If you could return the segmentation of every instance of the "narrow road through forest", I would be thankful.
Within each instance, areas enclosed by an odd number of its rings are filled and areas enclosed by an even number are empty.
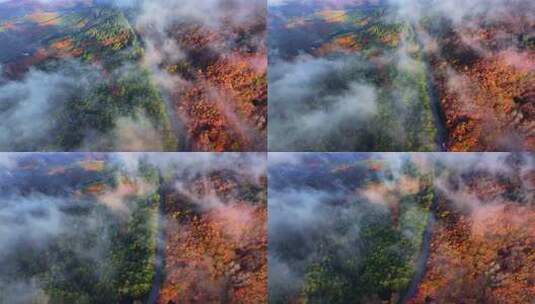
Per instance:
[[[165,264],[166,242],[166,233],[165,216],[164,212],[165,208],[165,198],[167,195],[167,186],[160,172],[159,179],[159,188],[158,192],[159,196],[158,215],[158,228],[156,239],[155,268],[155,272],[150,294],[147,299],[147,304],[152,304],[157,302],[161,287],[165,279]]]
[[[420,49],[420,53],[422,61],[425,65],[427,85],[427,90],[429,94],[429,99],[435,127],[437,131],[435,141],[437,146],[437,150],[441,152],[447,152],[448,132],[446,126],[445,128],[446,119],[443,111],[438,93],[436,89],[435,80],[429,56],[426,52],[426,47],[421,35],[422,29],[419,29],[418,25],[412,24],[410,25],[415,36]]]
[[[429,210],[429,214],[427,224],[423,234],[423,238],[422,242],[421,251],[415,266],[415,273],[412,279],[408,288],[403,296],[399,302],[399,304],[406,303],[416,295],[419,286],[425,275],[426,271],[426,265],[430,254],[430,250],[431,242],[433,234],[433,230],[435,221],[435,213],[437,208],[438,202],[437,194],[434,192],[432,203]]]

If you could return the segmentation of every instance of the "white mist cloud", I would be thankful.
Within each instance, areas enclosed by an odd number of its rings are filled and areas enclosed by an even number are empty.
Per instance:
[[[365,121],[377,114],[377,92],[374,86],[357,80],[347,83],[345,89],[341,89],[336,92],[326,92],[321,89],[325,81],[335,74],[344,74],[356,62],[349,60],[333,60],[321,58],[316,59],[309,56],[303,56],[292,62],[275,62],[270,69],[269,106],[270,121],[269,128],[269,142],[270,150],[277,151],[299,146],[298,142],[311,143],[320,142],[326,138],[340,136],[340,129],[351,125],[350,129],[357,129],[364,126]]]
[[[7,151],[19,150],[28,151],[38,148],[47,149],[51,141],[50,134],[56,126],[55,121],[55,114],[60,112],[69,98],[73,97],[74,93],[83,94],[86,88],[96,79],[97,73],[74,62],[66,62],[64,69],[50,73],[33,69],[28,72],[22,81],[9,81],[0,86],[0,105],[3,109],[0,113],[0,150]]]

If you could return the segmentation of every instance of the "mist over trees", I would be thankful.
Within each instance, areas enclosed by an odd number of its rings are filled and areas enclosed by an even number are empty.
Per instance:
[[[207,297],[216,297],[227,292],[229,297],[239,297],[244,293],[259,299],[265,297],[265,278],[261,275],[267,265],[263,257],[267,249],[261,245],[265,238],[265,159],[259,154],[201,154],[117,153],[107,154],[69,153],[19,154],[0,154],[0,219],[0,267],[4,270],[0,276],[0,303],[98,303],[147,301],[157,303],[187,299],[180,286],[174,285],[174,276],[186,270],[201,276],[214,267],[228,268],[244,259],[250,266],[229,272],[212,282],[205,282],[208,289],[199,291]],[[226,246],[225,256],[210,263],[210,252],[201,252],[196,260],[190,255],[197,246],[216,246]],[[194,268],[187,270],[185,265],[197,265],[207,262],[207,270]],[[211,233],[218,236],[217,242],[199,237]],[[230,286],[240,283],[240,294],[233,295]],[[195,228],[198,234],[190,236],[186,230]],[[236,262],[227,260],[237,251],[241,253],[235,257]],[[196,220],[202,220],[204,225],[194,226]],[[187,292],[194,295],[196,290],[188,287]],[[185,260],[184,266],[173,262]],[[180,283],[186,283],[188,278],[181,278]],[[219,282],[224,278],[231,281]]]
[[[0,115],[7,118],[0,126],[4,138],[0,138],[0,150],[13,151],[258,151],[265,146],[267,93],[265,47],[265,5],[260,1],[207,1],[201,5],[195,1],[74,1],[7,1],[0,3],[0,38],[7,43],[0,50]],[[206,11],[218,13],[207,18]],[[48,79],[53,80],[52,86],[46,86]]]
[[[506,267],[491,269],[495,264],[506,263],[502,250],[522,251],[534,240],[527,231],[529,213],[519,217],[517,212],[533,212],[533,157],[528,154],[472,154],[350,153],[274,153],[269,170],[269,231],[270,241],[269,262],[270,302],[281,303],[304,301],[338,303],[374,303],[378,301],[420,303],[427,301],[460,301],[464,299],[477,299],[477,292],[453,281],[478,284],[477,290],[485,290],[485,300],[505,299],[500,291],[520,294],[513,303],[534,298],[527,281],[513,283],[514,275]],[[471,267],[468,257],[462,257],[476,242],[486,251],[473,253],[487,260],[488,264]],[[529,266],[517,268],[522,275],[529,276]],[[486,283],[480,280],[490,273],[492,279]],[[531,253],[525,251],[524,261],[529,261]],[[507,221],[507,226],[501,226],[499,220]],[[442,267],[440,263],[448,263],[449,267]],[[442,258],[449,258],[447,262],[440,262]],[[466,238],[456,238],[457,234]]]
[[[478,1],[467,3],[460,1],[273,1],[268,2],[269,35],[270,131],[269,147],[271,151],[378,151],[529,151],[533,146],[533,122],[532,99],[534,50],[531,46],[533,7],[532,1]]]

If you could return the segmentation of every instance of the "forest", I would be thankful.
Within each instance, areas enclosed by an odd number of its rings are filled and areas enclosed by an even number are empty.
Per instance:
[[[155,270],[155,252],[157,237],[159,195],[157,190],[158,179],[143,172],[134,177],[125,172],[106,156],[32,154],[18,157],[2,155],[3,160],[9,158],[9,169],[4,168],[0,183],[2,191],[1,207],[1,232],[2,248],[0,263],[3,270],[0,281],[0,303],[117,303],[144,299],[151,288]]]
[[[328,5],[310,5],[311,11],[296,12],[302,5],[292,2],[280,7],[275,6],[270,11],[270,54],[270,136],[270,151],[436,151],[438,136],[430,103],[426,67],[416,35],[409,22],[393,17],[394,9],[381,4],[357,4],[333,8]],[[331,126],[324,128],[320,127],[322,118],[331,120]]]
[[[203,151],[260,151],[266,144],[267,130],[267,88],[264,38],[265,32],[265,8],[257,1],[233,5],[243,0],[215,1],[206,4],[205,10],[217,9],[222,12],[209,21],[199,16],[197,6],[178,1],[119,1],[113,0],[91,1],[73,0],[44,2],[35,0],[23,1],[8,0],[0,3],[0,39],[5,42],[0,47],[0,118],[0,150],[5,151]],[[241,15],[245,17],[229,20],[229,15]]]
[[[270,2],[268,12],[269,106],[269,151],[297,151],[325,152],[443,151],[468,152],[495,151],[531,151],[534,143],[533,120],[534,49],[532,45],[534,9],[533,1],[433,1],[405,0],[369,1],[305,1],[284,0]]]
[[[405,153],[314,153],[310,154],[278,153],[270,161],[268,172],[269,186],[269,300],[274,303],[458,303],[529,303],[535,299],[533,291],[533,219],[534,159],[530,154],[462,154],[456,155]]]
[[[443,114],[444,124],[448,131],[446,145],[449,151],[509,151],[513,150],[530,151],[535,147],[533,128],[534,123],[533,98],[535,50],[529,42],[534,33],[533,26],[533,3],[529,1],[516,1],[510,4],[505,1],[497,1],[496,5],[482,4],[471,11],[466,9],[463,20],[451,20],[443,16],[443,12],[429,9],[429,13],[423,17],[418,25],[418,30],[427,36],[427,45],[434,44],[434,47],[428,47],[428,56],[432,72],[432,78]]]
[[[144,52],[137,35],[122,11],[110,6],[90,7],[78,5],[73,7],[55,8],[46,13],[32,7],[27,8],[32,12],[19,16],[10,16],[10,29],[0,33],[8,41],[15,40],[17,47],[12,56],[3,60],[3,84],[0,96],[3,104],[0,114],[7,122],[0,127],[4,134],[0,143],[1,151],[76,151],[80,150],[103,151],[176,150],[177,143],[163,97],[156,85],[149,71],[136,63],[141,60]],[[24,128],[17,127],[22,123],[26,124]]]
[[[156,153],[139,154],[129,153],[95,154],[91,153],[45,154],[2,154],[0,158],[0,219],[0,269],[0,303],[158,303],[211,302],[254,303],[265,302],[267,295],[267,221],[265,159],[260,155],[204,154],[172,155]]]

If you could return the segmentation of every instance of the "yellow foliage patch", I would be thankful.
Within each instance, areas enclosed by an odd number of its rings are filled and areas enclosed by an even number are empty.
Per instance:
[[[42,26],[51,26],[59,24],[60,20],[59,16],[57,13],[53,12],[45,12],[39,11],[37,12],[36,12],[26,16],[26,19],[37,23]]]
[[[83,161],[81,162],[80,163],[80,167],[87,171],[98,172],[103,171],[105,167],[105,162],[103,161]]]
[[[347,21],[348,17],[345,11],[341,10],[325,10],[315,14],[318,16],[328,23],[340,23],[345,22]]]
[[[73,40],[69,38],[66,38],[55,42],[51,45],[51,49],[55,52],[62,54],[67,54],[71,52],[74,48],[74,44]]]
[[[360,51],[363,48],[353,35],[349,34],[348,35],[344,35],[336,38],[332,41],[328,43],[322,45],[318,50],[318,54],[323,56],[334,52],[338,52],[351,53]]]

